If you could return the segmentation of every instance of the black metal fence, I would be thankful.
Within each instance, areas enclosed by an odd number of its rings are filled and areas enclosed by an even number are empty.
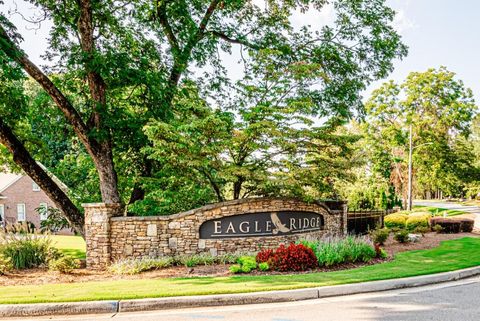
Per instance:
[[[368,231],[377,227],[384,227],[384,216],[398,211],[398,209],[391,209],[387,210],[367,210],[347,211],[347,229],[349,234],[364,234],[368,232]]]

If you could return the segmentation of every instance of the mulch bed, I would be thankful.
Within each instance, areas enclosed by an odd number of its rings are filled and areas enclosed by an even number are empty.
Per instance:
[[[181,266],[177,266],[164,269],[145,272],[135,275],[117,275],[104,271],[93,271],[86,269],[79,269],[75,270],[70,274],[61,274],[57,272],[52,272],[41,268],[16,271],[12,272],[0,277],[0,286],[27,285],[34,285],[60,283],[121,280],[130,279],[151,279],[176,277],[229,276],[233,275],[228,271],[229,265],[214,265],[210,266],[198,266],[191,268]],[[448,234],[443,234],[429,233],[424,235],[419,242],[413,243],[401,244],[393,240],[391,236],[384,245],[384,248],[390,256],[387,260],[375,259],[367,263],[352,263],[339,265],[328,268],[319,268],[312,272],[335,271],[355,268],[362,266],[376,264],[391,260],[396,253],[413,250],[427,249],[437,247],[441,241],[466,237],[479,237],[480,235],[472,233]],[[311,273],[312,271],[302,272],[275,272],[277,271],[263,272],[255,271],[247,275],[270,275],[293,274]]]

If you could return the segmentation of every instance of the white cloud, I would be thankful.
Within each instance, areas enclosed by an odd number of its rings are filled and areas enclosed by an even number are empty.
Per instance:
[[[297,9],[290,18],[291,23],[295,28],[299,28],[303,26],[310,25],[313,30],[319,30],[326,25],[330,25],[334,22],[335,18],[335,12],[334,7],[332,3],[329,3],[324,6],[319,11],[311,7],[307,12],[302,12]]]
[[[396,11],[396,13],[395,17],[393,21],[393,26],[398,33],[403,34],[405,31],[416,28],[416,24],[408,17],[405,10],[401,9]]]

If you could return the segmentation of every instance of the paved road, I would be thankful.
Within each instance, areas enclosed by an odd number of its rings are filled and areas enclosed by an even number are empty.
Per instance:
[[[38,318],[28,319],[24,318],[20,320],[39,320],[98,321],[129,321],[133,320],[150,321],[166,320],[171,321],[272,321],[363,320],[390,320],[407,321],[411,320],[474,321],[480,320],[480,276],[463,280],[422,287],[373,293],[287,303],[201,308],[135,313],[121,313],[114,315],[106,315]]]
[[[466,206],[456,203],[451,202],[431,201],[414,201],[414,205],[417,205],[430,206],[448,209],[454,209],[464,211],[475,215],[475,227],[476,229],[480,229],[480,207],[478,206]]]

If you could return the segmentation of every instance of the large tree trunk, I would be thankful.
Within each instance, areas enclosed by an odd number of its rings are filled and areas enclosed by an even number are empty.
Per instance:
[[[111,135],[109,127],[104,125],[103,118],[107,114],[106,85],[104,79],[98,71],[87,63],[84,65],[87,72],[87,80],[91,97],[93,102],[92,111],[89,121],[89,127],[94,128],[102,135],[98,140],[98,147],[93,149],[91,153],[94,162],[99,175],[102,198],[103,202],[108,203],[122,203],[119,195],[117,174],[114,166]],[[79,0],[80,14],[78,22],[78,27],[80,38],[80,45],[88,60],[93,62],[96,49],[94,35],[94,26],[92,14],[92,5],[91,0]]]
[[[118,186],[118,180],[113,160],[112,150],[109,143],[106,143],[99,151],[92,155],[93,160],[99,176],[100,184],[100,189],[102,197],[103,202],[108,203],[122,203],[119,193]]]
[[[244,180],[244,179],[240,177],[236,179],[238,180],[234,182],[233,187],[233,199],[239,199],[241,193],[242,187]]]
[[[2,118],[0,118],[0,141],[11,153],[16,164],[22,168],[26,174],[32,178],[47,195],[63,213],[65,217],[73,229],[79,234],[84,236],[84,217],[65,193],[46,172],[33,158],[23,145],[14,134],[10,127],[5,124]]]

